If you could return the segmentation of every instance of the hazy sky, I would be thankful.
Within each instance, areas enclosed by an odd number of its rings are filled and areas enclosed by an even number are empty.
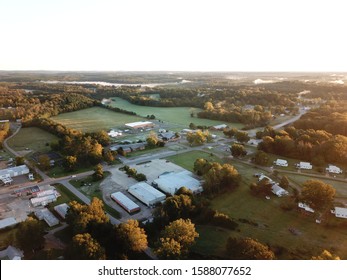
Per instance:
[[[345,0],[196,0],[31,0],[0,0],[0,70],[117,70],[248,71],[347,71],[347,21]]]

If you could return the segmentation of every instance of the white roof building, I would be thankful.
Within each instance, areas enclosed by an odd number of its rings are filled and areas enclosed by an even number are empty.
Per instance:
[[[288,167],[288,163],[287,160],[279,159],[278,158],[275,162],[274,160],[274,164],[278,166]]]
[[[222,124],[218,125],[212,126],[212,129],[218,130],[222,130],[228,127],[229,126],[225,124]]]
[[[23,252],[20,250],[10,245],[4,250],[0,251],[0,259],[4,260],[8,259],[9,260],[21,260],[24,256]]]
[[[146,205],[149,206],[155,205],[157,203],[161,202],[166,199],[166,195],[156,189],[148,184],[144,182],[140,182],[136,184],[130,187],[129,186],[128,192],[131,194]]]
[[[276,183],[272,185],[272,193],[279,197],[285,196],[289,194],[289,192],[282,188]]]
[[[308,212],[314,213],[315,211],[310,207],[306,204],[304,203],[299,202],[298,205],[299,208],[303,209]]]
[[[336,208],[335,206],[334,211],[331,212],[334,214],[335,214],[335,216],[339,218],[343,218],[347,219],[347,208],[337,207]]]
[[[310,162],[299,162],[301,163],[297,164],[297,167],[301,169],[309,169],[309,170],[313,168],[313,167]]]
[[[125,126],[132,129],[141,129],[150,127],[154,127],[154,123],[149,121],[137,121],[139,122],[127,123],[126,122]]]
[[[1,170],[0,171],[0,178],[3,178],[14,177],[22,175],[29,174],[29,170],[27,166],[25,165],[21,165],[19,166],[13,167]]]
[[[120,192],[116,192],[111,194],[111,198],[127,211],[129,213],[133,213],[139,211],[140,211],[140,207],[134,202],[122,193]]]
[[[328,165],[328,168],[326,168],[326,171],[330,172],[328,173],[341,174],[343,172],[342,169],[339,168],[339,167],[332,165]]]
[[[0,222],[0,229],[4,229],[4,228],[12,226],[18,224],[18,223],[14,217],[8,217],[10,218],[1,219]]]
[[[67,212],[69,208],[69,207],[66,203],[62,203],[64,204],[61,204],[54,206],[54,209],[58,214],[61,218],[65,219],[67,214]]]
[[[52,194],[50,195],[49,195],[41,197],[37,197],[30,199],[31,202],[34,207],[41,206],[45,206],[50,203],[56,201],[57,199],[56,195]]]
[[[165,193],[167,193],[173,195],[182,187],[186,187],[194,193],[199,193],[203,191],[200,181],[192,177],[192,173],[188,171],[181,171],[183,172],[175,173],[169,173],[160,175],[159,178],[153,181],[154,185],[156,186]]]
[[[46,208],[42,208],[44,209],[37,210],[35,213],[35,215],[39,220],[43,220],[51,227],[52,227],[59,224],[59,220]]]

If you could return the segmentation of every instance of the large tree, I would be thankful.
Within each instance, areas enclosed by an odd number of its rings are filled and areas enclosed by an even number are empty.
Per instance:
[[[139,252],[146,249],[148,246],[147,236],[143,228],[140,227],[138,221],[130,219],[126,222],[118,225],[116,228],[116,235],[117,241],[119,245],[120,252],[127,256],[134,252]]]
[[[238,142],[245,143],[249,141],[250,139],[250,138],[247,132],[242,131],[238,131],[235,135],[235,137]]]
[[[238,157],[242,157],[248,154],[247,153],[247,152],[244,146],[240,144],[236,144],[236,143],[231,146],[231,152],[232,156],[238,158]]]
[[[20,223],[16,232],[16,239],[19,246],[24,252],[26,254],[30,254],[35,250],[42,248],[45,242],[44,235],[44,228],[43,224],[39,221],[33,218],[29,217],[25,221]]]
[[[66,171],[72,171],[76,169],[77,163],[78,162],[77,157],[73,156],[66,156],[65,158],[64,156],[63,162],[63,166]]]
[[[267,164],[269,160],[269,156],[265,152],[261,151],[257,151],[254,158],[254,162],[259,165],[265,166]]]
[[[104,174],[103,167],[101,164],[97,164],[94,170],[93,177],[94,181],[98,181],[104,178]]]
[[[158,247],[155,251],[156,255],[160,258],[158,259],[167,260],[178,260],[182,258],[182,255],[181,244],[174,239],[172,238],[160,238]]]
[[[226,254],[230,259],[241,260],[271,260],[275,259],[275,254],[266,246],[256,240],[249,238],[234,238],[230,237],[227,241],[226,250]]]
[[[318,211],[322,211],[326,209],[331,206],[332,203],[336,192],[334,188],[330,185],[323,182],[319,180],[307,180],[303,185],[303,187],[301,193],[301,199],[304,203],[308,204],[311,208]]]
[[[195,171],[197,175],[201,176],[207,173],[211,167],[212,166],[210,162],[208,160],[201,158],[197,159],[196,159],[194,163],[194,173]]]
[[[79,260],[102,260],[106,259],[105,252],[104,248],[100,246],[100,244],[94,239],[93,239],[89,233],[85,233],[83,234],[78,234],[73,237],[71,245],[68,247],[66,256],[68,259]]]
[[[181,256],[188,254],[190,247],[194,244],[195,240],[200,235],[195,231],[195,226],[190,219],[179,219],[172,222],[166,226],[162,233],[162,238],[158,250],[164,250],[163,247],[170,247],[176,251],[173,252],[177,252],[178,248],[178,243],[180,246]],[[170,254],[176,256],[177,253]],[[168,253],[165,254],[169,255]]]

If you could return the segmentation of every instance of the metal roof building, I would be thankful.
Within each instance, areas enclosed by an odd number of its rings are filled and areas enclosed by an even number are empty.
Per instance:
[[[49,195],[41,197],[37,197],[30,199],[31,202],[34,207],[41,206],[45,206],[50,203],[56,201],[57,199],[56,195],[52,194],[50,195]]]
[[[0,178],[14,177],[27,174],[29,173],[29,169],[28,168],[26,165],[21,165],[19,166],[13,167],[1,170],[0,171]]]
[[[46,208],[42,208],[44,209],[37,210],[35,213],[35,215],[39,220],[43,220],[51,227],[52,227],[59,224],[59,220]]]
[[[165,200],[166,196],[166,195],[144,182],[140,182],[136,184],[130,187],[129,186],[128,192],[131,194],[146,205],[149,206],[155,205],[155,204]]]
[[[120,192],[116,192],[111,194],[111,198],[127,211],[129,213],[133,213],[139,211],[140,211],[140,207],[134,202],[122,193]]]
[[[68,212],[69,207],[66,203],[62,203],[64,204],[61,204],[54,206],[54,209],[58,214],[61,218],[65,219],[65,218],[67,214],[67,210]]]
[[[145,128],[154,127],[154,123],[147,121],[137,121],[139,122],[127,123],[126,122],[125,126],[132,129],[141,129]]]
[[[12,226],[18,223],[14,217],[8,217],[10,218],[1,219],[0,222],[0,229],[1,229]]]
[[[188,171],[181,171],[183,172],[175,173],[168,173],[160,175],[159,178],[153,181],[154,186],[156,186],[165,193],[167,193],[173,195],[182,187],[186,187],[194,193],[199,193],[203,190],[201,186],[200,181],[192,177],[192,173]]]

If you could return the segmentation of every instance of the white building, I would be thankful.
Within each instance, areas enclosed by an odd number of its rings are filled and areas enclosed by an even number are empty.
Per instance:
[[[347,219],[347,208],[337,207],[335,207],[334,210],[330,211],[334,214],[335,214],[335,216],[339,218],[343,218]]]
[[[165,200],[166,199],[166,195],[144,182],[140,182],[136,184],[130,187],[129,186],[128,192],[131,194],[146,205],[148,206],[152,206],[156,204]]]
[[[54,209],[58,214],[61,218],[65,219],[68,211],[69,207],[66,203],[62,203],[64,204],[61,204],[54,206]]]
[[[299,202],[298,205],[299,208],[303,209],[308,212],[314,213],[315,211],[310,207],[306,204],[304,203]]]
[[[4,250],[0,251],[0,259],[3,260],[21,260],[24,256],[24,255],[22,251],[10,245]]]
[[[153,185],[155,186],[164,192],[173,195],[182,187],[186,187],[194,193],[199,193],[203,191],[200,181],[192,177],[192,173],[188,171],[181,171],[183,172],[175,173],[168,173],[160,175],[159,178],[153,181]]]
[[[211,127],[211,129],[218,130],[222,130],[228,127],[228,125],[224,124],[219,124],[221,125],[216,125]]]
[[[117,131],[113,130],[112,130],[109,132],[108,133],[109,136],[114,138],[120,136],[122,136],[122,132]]]
[[[122,193],[120,192],[116,192],[111,194],[111,198],[122,207],[129,213],[133,213],[139,211],[140,211],[140,207],[134,202]]]
[[[8,217],[10,218],[1,219],[0,222],[0,229],[2,229],[13,226],[14,225],[18,224],[18,223],[14,217]]]
[[[339,167],[332,165],[328,165],[328,168],[326,168],[326,171],[330,172],[328,173],[341,174],[343,172],[342,169],[339,168]]]
[[[276,183],[272,185],[272,193],[279,197],[285,196],[290,194],[289,193],[289,192],[281,187]]]
[[[274,160],[274,164],[278,166],[288,167],[288,163],[287,160],[279,159],[278,158],[275,162]]]
[[[40,220],[44,220],[48,225],[48,226],[52,227],[59,224],[59,220],[46,208],[45,208],[35,211],[35,216]]]
[[[153,128],[155,126],[154,123],[153,123],[149,121],[137,121],[139,122],[127,123],[126,122],[125,126],[132,129],[138,129]]]
[[[57,198],[55,194],[53,194],[49,195],[40,197],[31,198],[30,200],[32,205],[35,207],[41,206],[45,206],[57,200]]]
[[[0,170],[0,180],[4,181],[12,180],[12,178],[18,176],[22,175],[29,174],[29,170],[27,166],[25,165],[19,165],[21,166],[11,167],[6,169]]]
[[[298,166],[296,167],[302,169],[306,169],[311,170],[313,167],[310,162],[301,162],[295,166]]]

